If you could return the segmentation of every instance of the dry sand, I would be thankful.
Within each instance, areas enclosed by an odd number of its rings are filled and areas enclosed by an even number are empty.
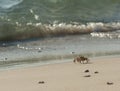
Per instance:
[[[88,64],[82,64],[76,63],[76,64],[72,62],[58,64],[54,64],[37,67],[20,68],[18,69],[10,70],[0,71],[0,91],[120,91],[120,57],[109,57],[107,58],[95,58],[90,60],[92,61]],[[107,82],[113,82],[113,84],[111,85],[107,85]],[[90,71],[88,72],[83,72],[88,69]],[[97,71],[100,72],[96,74],[93,72]],[[87,75],[90,75],[90,77],[83,77]],[[39,81],[44,81],[40,83],[39,82]]]

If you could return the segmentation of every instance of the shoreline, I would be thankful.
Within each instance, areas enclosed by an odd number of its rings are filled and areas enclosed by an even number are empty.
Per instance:
[[[2,91],[119,91],[120,89],[119,85],[120,81],[119,79],[120,75],[119,71],[120,67],[120,57],[108,57],[106,58],[93,58],[90,62],[89,64],[82,64],[76,63],[76,64],[70,61],[70,62],[54,64],[47,65],[41,66],[32,67],[22,68],[12,70],[0,71],[0,86]],[[89,70],[89,72],[85,74],[85,70]],[[107,82],[112,83],[114,83],[110,85],[108,85]],[[95,74],[96,70],[99,73]],[[90,77],[84,77],[87,76],[90,75]]]
[[[56,59],[47,61],[44,62],[44,61],[33,62],[29,63],[31,62],[25,63],[19,63],[21,64],[17,63],[13,64],[9,65],[9,64],[5,66],[1,67],[0,66],[0,71],[13,70],[17,69],[21,69],[34,67],[38,67],[41,66],[39,67],[49,65],[59,64],[72,62],[74,58],[69,58],[65,59],[58,59],[54,60]],[[120,57],[120,55],[107,55],[103,56],[100,56],[90,57],[90,59],[102,59],[109,58]]]

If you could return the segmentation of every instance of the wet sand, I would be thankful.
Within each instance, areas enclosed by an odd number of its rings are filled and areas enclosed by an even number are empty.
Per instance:
[[[24,68],[20,68],[9,70],[0,71],[0,90],[3,91],[120,91],[120,57],[107,57],[103,58],[93,58],[89,59],[91,60],[89,64],[83,64],[70,62],[66,63],[52,64],[41,66]],[[88,70],[90,71],[85,71]]]

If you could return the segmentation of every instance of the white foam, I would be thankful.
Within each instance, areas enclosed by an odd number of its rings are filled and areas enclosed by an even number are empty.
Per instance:
[[[114,33],[108,32],[110,33],[98,32],[92,32],[94,33],[90,33],[92,37],[107,38],[111,38],[110,39],[116,38],[120,38],[120,34],[118,33]]]

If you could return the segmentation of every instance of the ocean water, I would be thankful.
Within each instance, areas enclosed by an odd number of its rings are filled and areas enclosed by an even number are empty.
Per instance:
[[[48,63],[52,60],[57,60],[59,59],[61,61],[68,58],[73,58],[77,55],[84,55],[88,57],[104,56],[111,55],[120,55],[120,1],[118,0],[0,0],[0,67],[7,67],[15,65],[41,62],[41,64]]]

